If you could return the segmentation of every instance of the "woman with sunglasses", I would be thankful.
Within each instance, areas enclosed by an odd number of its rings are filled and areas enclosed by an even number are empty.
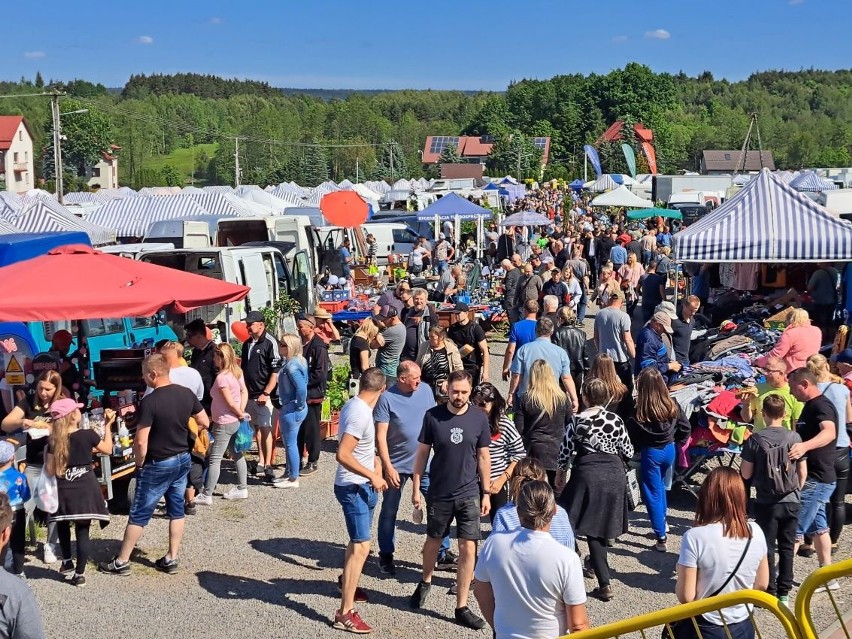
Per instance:
[[[439,326],[435,326],[430,329],[428,342],[421,345],[416,360],[421,369],[421,375],[422,381],[431,387],[434,393],[436,401],[447,402],[447,381],[450,373],[459,370],[464,370],[459,349],[452,340],[447,339],[447,330]]]
[[[491,383],[485,382],[475,388],[472,395],[472,402],[483,410],[488,416],[491,432],[491,441],[489,447],[491,464],[490,471],[490,485],[491,505],[490,518],[493,523],[497,510],[508,502],[507,483],[518,461],[525,457],[523,442],[513,423],[505,414],[506,402],[498,390]]]
[[[303,353],[302,340],[296,334],[285,334],[280,341],[281,356],[284,362],[279,374],[278,385],[281,407],[279,414],[281,434],[286,447],[287,475],[273,480],[274,487],[283,489],[299,487],[301,452],[298,442],[298,434],[302,424],[306,418],[308,410],[307,404],[308,366]]]

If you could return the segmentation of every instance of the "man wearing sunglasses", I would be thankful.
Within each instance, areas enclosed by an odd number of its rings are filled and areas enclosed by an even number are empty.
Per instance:
[[[786,365],[782,359],[775,357],[769,357],[766,362],[764,370],[766,375],[766,382],[753,387],[746,387],[739,394],[743,401],[741,412],[742,419],[746,422],[754,422],[754,432],[758,432],[766,428],[762,412],[763,402],[768,395],[777,395],[784,400],[786,407],[785,415],[782,421],[782,425],[789,430],[793,429],[803,410],[804,404],[794,397],[791,392],[787,377]]]

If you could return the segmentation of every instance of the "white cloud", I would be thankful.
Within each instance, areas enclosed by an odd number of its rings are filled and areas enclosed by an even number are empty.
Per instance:
[[[146,35],[142,35],[138,37],[136,41],[138,44],[142,44],[146,45],[153,44],[154,40],[153,37]]]
[[[628,36],[624,35],[613,36],[612,41],[614,43],[623,43],[628,41]]]
[[[219,17],[211,17],[208,21],[209,24],[214,25],[218,25],[223,23],[223,20]]]
[[[666,40],[670,38],[670,34],[667,30],[663,29],[657,29],[655,30],[646,32],[645,37],[653,39]]]
[[[25,51],[23,55],[25,59],[40,59],[45,57],[46,53],[43,51]]]

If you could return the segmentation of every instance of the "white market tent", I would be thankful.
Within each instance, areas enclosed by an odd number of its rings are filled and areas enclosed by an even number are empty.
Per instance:
[[[590,206],[599,207],[616,207],[639,208],[652,208],[654,203],[636,195],[626,186],[622,185],[615,189],[597,196],[590,202]]]
[[[209,215],[192,197],[139,196],[134,198],[117,199],[107,203],[88,217],[88,221],[114,230],[119,237],[128,237],[139,238],[144,237],[150,225],[158,221],[190,219]]]
[[[74,231],[84,231],[89,237],[93,246],[115,243],[116,233],[112,230],[76,216],[52,198],[26,197],[22,200],[22,206],[17,212],[4,216],[4,220],[21,231],[27,233]]]
[[[686,229],[674,235],[673,242],[676,260],[689,262],[787,262],[852,261],[852,224],[834,217],[829,211],[781,180],[767,169],[763,170],[717,209]]]
[[[588,186],[584,185],[584,188],[593,192],[603,192],[615,189],[619,186],[609,174],[604,174]]]

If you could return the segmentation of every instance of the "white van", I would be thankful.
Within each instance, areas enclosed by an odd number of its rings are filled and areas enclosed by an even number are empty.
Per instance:
[[[138,254],[138,260],[250,287],[248,295],[243,301],[228,305],[211,305],[191,311],[177,321],[187,322],[199,317],[208,325],[218,324],[222,335],[230,338],[230,326],[233,321],[243,318],[247,312],[268,306],[284,292],[296,299],[306,312],[314,312],[316,305],[316,298],[313,273],[308,255],[303,251],[297,251],[294,256],[292,270],[279,250],[269,247],[210,247],[204,248],[151,251]]]
[[[144,243],[168,243],[177,248],[200,248],[212,246],[208,220],[169,220],[154,222],[149,227],[142,241]]]
[[[317,248],[317,262],[321,272],[328,263],[329,258],[323,256],[341,247],[344,237],[349,237],[353,252],[356,257],[362,256],[366,248],[366,235],[371,234],[375,237],[377,246],[376,260],[378,265],[387,265],[389,254],[409,255],[418,238],[417,234],[408,225],[400,223],[370,222],[359,226],[355,234],[353,230],[335,226],[317,227],[314,230],[316,237],[315,241]]]

